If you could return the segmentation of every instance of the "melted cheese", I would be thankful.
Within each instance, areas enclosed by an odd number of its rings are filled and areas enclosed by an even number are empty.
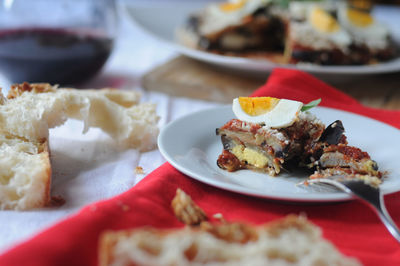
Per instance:
[[[236,145],[231,151],[238,159],[242,161],[246,161],[250,164],[253,165],[258,168],[263,168],[268,165],[268,161],[269,161],[267,157],[261,153],[253,149],[248,148],[240,145]]]

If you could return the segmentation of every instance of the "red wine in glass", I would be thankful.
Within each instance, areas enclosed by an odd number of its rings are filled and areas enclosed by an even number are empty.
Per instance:
[[[74,31],[62,29],[32,28],[20,28],[22,29],[0,30],[0,72],[6,76],[11,82],[20,83],[25,81],[30,82],[47,82],[52,84],[69,85],[78,84],[87,80],[94,76],[102,67],[111,53],[113,42],[111,38],[94,34],[87,32]]]

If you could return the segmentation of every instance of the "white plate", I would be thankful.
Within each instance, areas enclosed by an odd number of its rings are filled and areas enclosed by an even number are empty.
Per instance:
[[[233,69],[261,74],[266,73],[277,67],[283,67],[304,70],[312,73],[335,74],[357,74],[386,73],[400,71],[400,58],[384,63],[374,65],[358,66],[321,66],[309,64],[287,65],[276,64],[265,60],[248,59],[244,58],[218,55],[188,48],[181,45],[175,42],[175,30],[178,26],[183,25],[188,16],[205,5],[202,1],[186,1],[161,3],[162,2],[139,4],[133,4],[127,1],[125,7],[129,16],[135,20],[142,28],[154,36],[164,41],[180,53],[192,58],[216,65]],[[392,32],[397,42],[400,43],[400,27],[396,26],[400,24],[399,8],[393,7],[381,7],[376,9],[376,17],[392,26]]]
[[[301,202],[321,202],[342,201],[352,199],[347,194],[339,192],[324,193],[304,188],[296,185],[307,177],[303,173],[283,173],[276,177],[271,177],[266,174],[258,173],[248,170],[240,170],[232,173],[222,170],[217,166],[216,161],[222,150],[222,144],[219,136],[216,136],[215,130],[234,117],[231,106],[225,106],[205,110],[185,116],[170,123],[162,129],[158,139],[159,150],[169,163],[183,173],[197,180],[219,188],[248,195],[279,200]],[[400,167],[399,163],[400,147],[400,130],[377,121],[351,113],[328,108],[318,107],[311,109],[326,125],[338,119],[342,120],[350,144],[361,148],[369,153],[372,159],[376,160],[381,170],[389,171],[389,175],[381,186],[382,192],[386,194],[395,192],[400,190]]]

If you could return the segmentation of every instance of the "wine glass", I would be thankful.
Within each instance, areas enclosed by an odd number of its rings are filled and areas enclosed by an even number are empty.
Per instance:
[[[25,81],[30,82],[46,82],[63,85],[71,85],[80,83],[89,79],[99,72],[111,53],[116,30],[116,9],[114,0],[81,0],[77,1],[65,0],[0,0],[0,72],[12,82],[20,83]]]

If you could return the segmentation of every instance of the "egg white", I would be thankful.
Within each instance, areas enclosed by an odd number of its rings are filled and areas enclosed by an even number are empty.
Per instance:
[[[388,37],[390,33],[388,28],[384,24],[380,23],[374,19],[372,24],[364,27],[355,25],[347,16],[347,5],[341,5],[338,9],[338,19],[340,24],[354,37],[356,42],[360,44],[364,44],[368,46],[371,50],[378,49],[385,49],[388,45]]]
[[[211,34],[219,31],[224,29],[229,26],[233,26],[241,24],[243,18],[253,13],[259,8],[267,5],[272,0],[247,0],[244,5],[239,8],[234,10],[224,11],[221,7],[221,3],[217,3],[209,5],[205,10],[203,16],[205,19],[201,27],[201,34]],[[231,0],[226,2],[236,3],[240,0]]]
[[[352,42],[351,36],[342,28],[335,32],[324,32],[318,29],[312,24],[311,19],[312,11],[316,8],[320,8],[327,12],[334,12],[338,6],[330,1],[326,2],[312,2],[294,1],[289,4],[290,19],[291,18],[289,35],[291,39],[296,40],[296,42],[306,47],[312,48],[316,50],[333,49],[338,49],[345,53],[350,52],[349,47]]]
[[[283,128],[292,125],[295,121],[303,105],[303,103],[297,101],[282,99],[269,111],[267,113],[256,116],[252,116],[244,112],[240,105],[238,97],[233,100],[232,109],[236,117],[240,120],[248,122],[257,123],[265,123],[265,127],[276,128]]]
[[[351,36],[341,27],[339,22],[339,30],[332,32],[324,32],[314,27],[314,26],[311,22],[311,15],[313,11],[313,9],[319,7],[316,5],[308,9],[309,11],[308,15],[307,20],[309,24],[314,30],[316,33],[322,37],[327,39],[336,45],[342,47],[346,47],[351,44],[352,40],[351,41]]]

